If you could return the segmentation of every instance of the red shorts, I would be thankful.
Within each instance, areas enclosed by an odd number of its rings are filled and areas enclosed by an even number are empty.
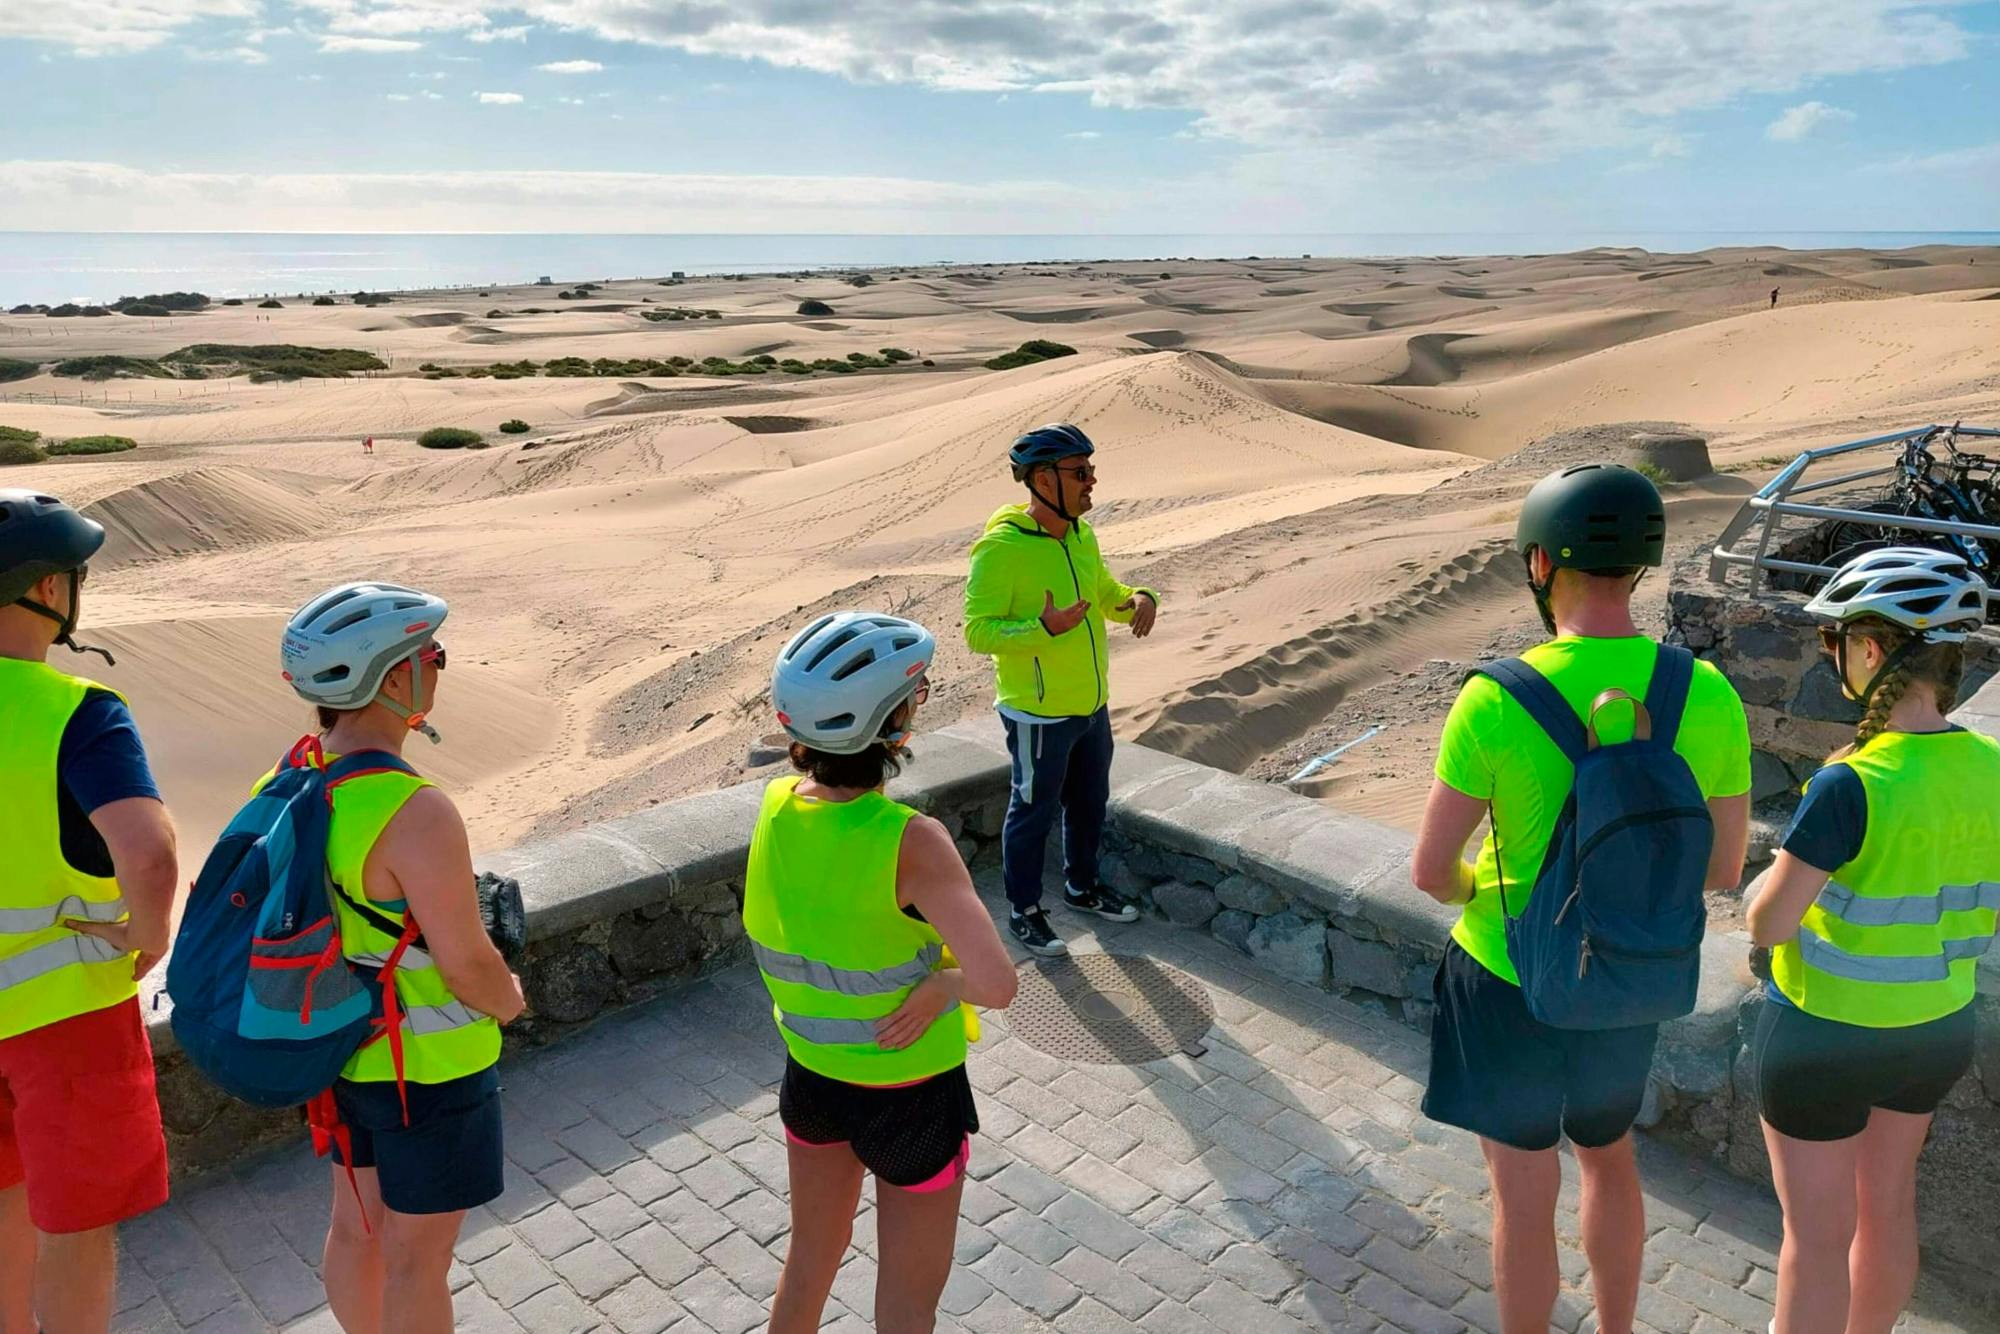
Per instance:
[[[81,1232],[120,1222],[162,1205],[168,1198],[167,1157],[149,1044],[136,998],[0,1040],[0,1191],[26,1182],[29,1214],[36,1229],[51,1234]]]

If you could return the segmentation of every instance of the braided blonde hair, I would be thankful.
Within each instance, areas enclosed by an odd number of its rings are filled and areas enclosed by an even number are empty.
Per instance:
[[[1891,713],[1913,685],[1930,685],[1936,695],[1939,712],[1949,712],[1956,704],[1964,673],[1964,644],[1921,642],[1880,679],[1856,728],[1853,741],[1829,755],[1829,762],[1849,757],[1887,730]],[[1887,655],[1893,655],[1910,642],[1911,634],[1885,619],[1867,615],[1843,626],[1852,637],[1873,639]]]

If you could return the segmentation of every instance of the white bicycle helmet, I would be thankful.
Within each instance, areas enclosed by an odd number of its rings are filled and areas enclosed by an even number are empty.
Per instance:
[[[916,622],[882,613],[842,612],[823,616],[798,633],[779,654],[773,677],[772,696],[780,724],[793,740],[829,754],[857,754],[879,741],[898,741],[900,736],[884,736],[886,721],[916,690],[936,652],[934,635]]]
[[[1915,633],[1928,642],[1960,642],[1986,621],[1988,587],[1961,555],[1937,550],[1911,547],[1893,547],[1866,553],[1843,565],[1807,604],[1808,612],[1840,623],[1873,614]]]
[[[449,613],[446,602],[432,595],[388,583],[360,582],[342,585],[313,598],[295,613],[286,627],[281,646],[282,673],[298,695],[313,704],[338,709],[358,709],[378,700],[384,678],[398,663],[410,661],[413,671],[413,708],[407,710],[389,699],[379,701],[435,741],[438,735],[424,720],[422,677],[416,657],[431,642]]]

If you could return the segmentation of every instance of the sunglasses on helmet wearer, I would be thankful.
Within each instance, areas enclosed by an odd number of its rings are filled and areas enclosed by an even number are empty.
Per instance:
[[[441,671],[445,670],[447,665],[447,656],[445,646],[438,642],[433,641],[418,652],[417,658],[420,665],[434,665]]]
[[[1094,482],[1097,475],[1095,467],[1089,464],[1084,464],[1073,467],[1069,467],[1059,464],[1050,464],[1052,470],[1071,477],[1082,483]]]

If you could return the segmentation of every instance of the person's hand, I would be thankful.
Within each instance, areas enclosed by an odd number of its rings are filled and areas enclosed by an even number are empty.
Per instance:
[[[503,1026],[517,1019],[527,1008],[522,980],[518,974],[510,972],[509,975],[513,990],[514,1002],[508,1014],[492,1016]]]
[[[1134,637],[1142,639],[1148,636],[1153,628],[1157,613],[1157,604],[1151,594],[1141,591],[1117,605],[1116,611],[1132,611],[1131,629]]]
[[[912,990],[898,1009],[877,1022],[875,1027],[877,1044],[885,1050],[897,1050],[910,1046],[923,1037],[936,1019],[958,1001],[962,975],[957,969],[946,969],[933,973]]]
[[[1752,945],[1748,955],[1748,964],[1753,976],[1762,981],[1768,982],[1772,980],[1772,952],[1771,948]]]
[[[1045,604],[1039,619],[1045,630],[1052,636],[1059,636],[1073,629],[1084,620],[1090,606],[1089,600],[1080,599],[1069,607],[1057,608],[1052,591],[1045,592]]]
[[[129,916],[124,921],[100,922],[78,919],[65,919],[62,924],[66,929],[104,941],[120,954],[135,954],[133,977],[135,981],[142,979],[157,965],[169,948],[169,934],[164,924],[156,928],[136,927]]]

